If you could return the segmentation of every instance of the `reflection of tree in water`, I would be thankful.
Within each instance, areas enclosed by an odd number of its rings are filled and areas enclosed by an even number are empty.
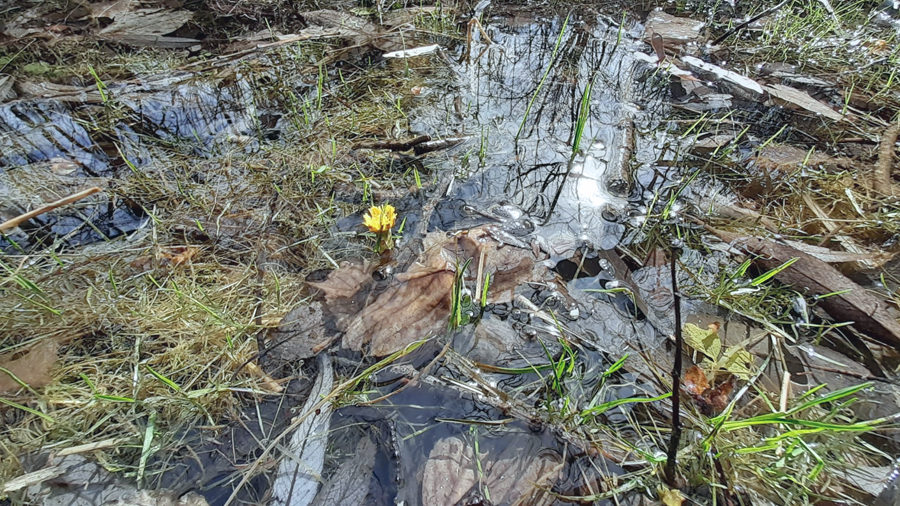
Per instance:
[[[483,125],[489,125],[491,147],[486,172],[480,177],[484,195],[503,195],[534,216],[545,220],[550,217],[552,203],[565,186],[571,167],[569,160],[583,92],[592,78],[595,84],[592,90],[590,117],[584,133],[584,139],[597,139],[599,146],[622,146],[625,133],[622,105],[628,98],[631,62],[616,44],[617,27],[609,27],[593,19],[570,20],[561,38],[563,19],[522,27],[503,27],[495,30],[494,41],[505,49],[492,51],[476,64],[476,96],[471,98],[475,117]],[[614,166],[622,163],[618,150],[610,150],[605,161]],[[518,139],[514,138],[521,123],[522,129]]]

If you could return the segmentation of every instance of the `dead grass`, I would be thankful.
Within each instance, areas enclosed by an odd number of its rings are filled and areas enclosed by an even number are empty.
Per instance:
[[[333,235],[335,221],[361,211],[372,202],[372,186],[409,188],[414,177],[382,170],[379,160],[351,154],[351,138],[389,135],[406,127],[402,100],[411,95],[409,80],[395,81],[392,89],[377,84],[407,70],[390,68],[371,82],[361,70],[323,74],[317,90],[296,99],[291,130],[278,142],[248,156],[239,144],[208,158],[189,156],[176,144],[158,149],[155,163],[135,169],[108,191],[140,208],[150,218],[142,229],[125,238],[65,251],[43,250],[1,259],[8,268],[0,272],[0,357],[23,351],[36,343],[51,339],[62,345],[47,387],[3,393],[3,398],[16,405],[0,404],[4,429],[0,434],[0,482],[23,473],[22,458],[28,453],[123,437],[131,442],[95,453],[99,460],[112,469],[135,469],[148,418],[155,413],[161,451],[172,450],[178,430],[201,425],[218,426],[239,411],[244,398],[274,395],[265,379],[244,366],[256,356],[256,333],[274,325],[306,296],[304,278],[310,271],[330,266],[343,255],[369,252],[367,239]],[[280,56],[302,64],[306,57],[287,47]],[[127,60],[132,69],[143,64],[137,60]]]

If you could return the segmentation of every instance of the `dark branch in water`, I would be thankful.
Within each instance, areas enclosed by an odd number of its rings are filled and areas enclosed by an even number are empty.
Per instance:
[[[775,12],[787,3],[787,0],[783,0],[783,1],[740,24],[728,31],[724,34],[713,41],[711,45],[714,46],[719,44],[735,33],[761,18]]]
[[[671,250],[671,273],[672,289],[674,300],[675,324],[675,354],[672,375],[673,392],[672,397],[672,431],[669,443],[665,473],[666,481],[670,487],[677,488],[676,481],[676,458],[682,430],[680,419],[680,380],[682,372],[682,352],[683,342],[681,316],[681,301],[678,289],[676,272],[677,250],[674,246]]]
[[[381,141],[365,142],[359,143],[354,146],[355,149],[384,149],[394,151],[407,151],[421,144],[431,141],[431,137],[427,135],[422,135],[406,141]]]

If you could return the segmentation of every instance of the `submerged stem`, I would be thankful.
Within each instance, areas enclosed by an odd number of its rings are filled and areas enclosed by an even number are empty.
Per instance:
[[[672,431],[669,442],[665,472],[666,483],[671,487],[676,488],[676,457],[681,435],[680,408],[680,380],[682,369],[682,353],[683,341],[681,319],[681,302],[677,284],[676,268],[677,258],[677,250],[673,247],[671,251],[671,273],[672,289],[674,300],[675,326],[675,354],[672,372],[672,404]]]

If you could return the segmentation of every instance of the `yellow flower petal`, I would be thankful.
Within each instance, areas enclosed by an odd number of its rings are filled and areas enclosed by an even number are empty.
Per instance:
[[[365,226],[372,232],[379,233],[389,232],[393,227],[396,221],[396,212],[394,207],[388,204],[380,206],[374,206],[370,208],[367,214],[363,217]]]

